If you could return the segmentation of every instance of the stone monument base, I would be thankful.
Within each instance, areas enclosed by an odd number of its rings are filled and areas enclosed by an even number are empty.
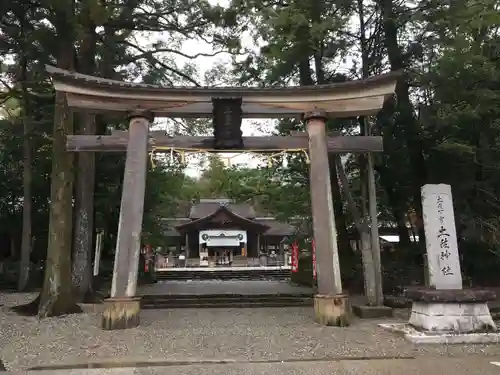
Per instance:
[[[440,332],[459,332],[463,333],[486,332],[492,332],[496,331],[496,326],[493,320],[486,302],[470,303],[437,303],[413,302],[409,323],[412,326],[423,331]]]
[[[371,319],[384,318],[393,317],[393,309],[390,307],[384,305],[380,306],[362,305],[353,305],[352,308],[353,313],[360,318],[365,319]]]
[[[381,326],[390,330],[401,333],[409,340],[416,343],[475,343],[500,342],[500,335],[490,313],[487,302],[496,298],[495,292],[484,290],[445,290],[418,289],[406,291],[407,297],[413,301],[410,319],[407,324],[386,324]]]
[[[386,323],[377,325],[380,327],[403,336],[407,340],[415,344],[443,344],[447,345],[458,344],[481,344],[500,343],[500,333],[471,333],[435,332],[424,332],[416,329],[408,323]]]
[[[343,294],[333,295],[328,295],[316,294],[314,297],[314,301],[315,319],[317,323],[328,326],[337,326],[341,327],[348,326],[349,324],[350,307],[347,295]]]
[[[495,299],[496,295],[493,291],[468,289],[460,290],[443,290],[417,289],[415,290],[408,290],[406,294],[413,302],[409,324],[421,331],[440,332],[471,333],[476,333],[495,332],[497,328],[491,316],[487,302]]]
[[[102,329],[107,330],[119,330],[123,329],[134,328],[138,326],[140,321],[139,314],[140,316],[140,305],[141,297],[127,297],[123,298],[111,298],[104,300],[105,308],[102,315]]]

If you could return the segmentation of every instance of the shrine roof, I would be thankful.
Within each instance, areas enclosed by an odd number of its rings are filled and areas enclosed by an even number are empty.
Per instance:
[[[197,219],[205,217],[217,211],[221,206],[221,202],[215,200],[200,200],[200,202],[192,205],[189,216],[192,219]],[[237,215],[247,219],[251,219],[255,218],[255,212],[253,208],[250,204],[242,203],[237,203],[227,202],[226,207],[232,212]]]
[[[230,208],[224,205],[220,205],[217,210],[204,217],[184,223],[175,226],[175,229],[180,232],[185,232],[190,231],[195,229],[199,230],[202,229],[205,224],[212,221],[213,219],[222,214],[227,216],[233,223],[239,224],[243,226],[251,228],[256,231],[260,232],[264,232],[268,230],[269,226],[265,224],[258,222],[252,220],[239,215],[231,210]]]
[[[266,236],[281,236],[292,235],[298,232],[298,228],[289,223],[277,221],[275,218],[267,217],[269,218],[256,218],[255,221],[256,222],[269,226],[269,229],[265,233]]]
[[[118,112],[125,112],[137,110],[148,110],[160,117],[181,117],[192,118],[212,117],[212,98],[242,98],[243,117],[252,118],[276,118],[301,116],[305,112],[320,109],[335,117],[346,117],[375,114],[380,110],[385,100],[393,94],[400,72],[393,72],[364,79],[324,85],[306,86],[270,87],[165,87],[149,84],[118,81],[68,71],[51,66],[46,66],[46,70],[51,76],[55,89],[66,94],[68,105],[73,108],[99,112],[113,111]]]

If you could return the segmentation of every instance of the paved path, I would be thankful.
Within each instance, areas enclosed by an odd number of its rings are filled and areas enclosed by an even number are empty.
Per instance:
[[[159,281],[157,284],[141,286],[139,290],[139,294],[144,295],[160,294],[177,295],[195,295],[218,294],[248,294],[257,295],[261,294],[296,293],[312,293],[312,289],[310,288],[291,285],[288,281],[270,280],[195,280],[193,281]]]
[[[40,371],[28,373],[42,375],[103,375],[107,374],[114,375],[130,374],[145,375],[254,375],[398,375],[494,375],[500,374],[500,368],[491,363],[491,359],[483,356],[473,356],[464,358],[428,359],[402,359],[360,360],[328,361],[313,361],[258,363],[210,364],[192,364],[179,366],[169,365],[150,367],[80,370]]]

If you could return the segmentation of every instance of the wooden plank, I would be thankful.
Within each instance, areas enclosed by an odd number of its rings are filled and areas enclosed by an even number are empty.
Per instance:
[[[107,136],[96,136],[72,135],[67,137],[67,150],[75,152],[125,152],[128,142],[128,132],[122,132]],[[214,150],[212,145],[213,141],[213,137],[195,136],[179,136],[171,137],[162,132],[151,132],[151,136],[149,139],[149,151],[152,151],[155,147],[166,148],[189,149],[204,150],[208,152],[235,152],[235,150]],[[244,137],[244,149],[241,151],[248,151],[257,150],[261,152],[269,152],[286,149],[308,149],[309,145],[305,132],[304,135],[282,136]],[[335,137],[326,137],[328,152],[348,153],[383,152],[382,137],[374,136],[333,136]],[[159,152],[169,152],[169,150],[156,150]]]

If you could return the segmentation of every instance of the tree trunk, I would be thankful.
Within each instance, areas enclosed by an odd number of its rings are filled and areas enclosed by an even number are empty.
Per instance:
[[[9,256],[10,260],[15,261],[17,257],[17,249],[16,241],[18,234],[19,233],[12,230],[11,229],[10,236],[10,252]]]
[[[369,193],[370,187],[368,183],[371,171],[369,168],[371,165],[368,159],[370,155],[358,154],[358,161],[360,168],[361,198],[361,222],[357,226],[361,241],[362,260],[365,278],[365,294],[367,298],[368,305],[377,305],[381,304],[380,297],[381,281],[380,250],[378,246],[378,226],[374,233],[373,222],[371,228],[367,226],[369,214],[368,206],[371,202]],[[365,79],[369,77],[370,73],[369,58],[369,47],[367,42],[366,33],[365,10],[363,0],[357,0],[357,7],[360,26],[360,40],[362,77]],[[367,136],[367,119],[359,116],[358,120],[360,128],[361,134]]]
[[[399,240],[399,245],[400,245],[402,249],[408,248],[411,242],[410,239],[409,228],[408,230],[407,224],[406,215],[397,213],[395,217],[396,217],[397,223],[397,229]]]
[[[86,296],[91,297],[93,293],[92,285],[93,277],[92,260],[95,229],[94,228],[94,203],[95,181],[95,153],[90,152],[77,154],[77,167],[75,195],[75,228],[73,244],[72,280],[77,300],[82,303]],[[97,37],[95,30],[95,25],[90,15],[90,9],[86,9],[84,22],[85,34],[79,51],[78,70],[85,74],[94,74]],[[88,114],[78,116],[81,135],[96,135],[96,120],[94,115]]]
[[[73,214],[73,155],[66,151],[66,135],[74,133],[74,116],[67,106],[65,94],[57,91],[55,101],[52,159],[51,188],[49,222],[48,245],[43,288],[41,293],[38,314],[40,318],[67,314],[81,311],[74,297],[71,274],[71,251]],[[58,44],[59,50],[57,67],[72,70],[74,64],[74,46],[76,39],[74,27],[74,4],[72,0],[67,0],[58,3],[56,20],[59,37]]]
[[[360,212],[353,199],[347,176],[341,162],[341,157],[337,154],[335,154],[335,163],[344,192],[345,198],[347,202],[347,206],[353,218],[355,225],[360,236],[361,246],[361,251],[364,281],[365,291],[365,295],[369,305],[377,305],[377,293],[375,273],[371,243],[371,235],[369,226],[367,224],[367,211],[365,201],[362,201],[362,211]]]
[[[381,185],[386,193],[389,206],[390,206],[393,217],[397,224],[397,228],[399,239],[399,245],[403,248],[407,248],[410,243],[410,235],[407,226],[407,206],[405,201],[403,188],[399,187],[392,170],[383,164],[376,167],[378,173]],[[386,150],[386,152],[391,152],[391,150]],[[393,177],[391,179],[391,173]]]
[[[375,276],[376,294],[376,303],[379,307],[383,305],[383,291],[382,270],[381,257],[380,242],[378,222],[378,212],[376,198],[376,185],[374,172],[372,155],[369,153],[367,156],[368,161],[367,166],[367,176],[369,212],[370,221],[371,244],[373,268]],[[366,125],[366,131],[368,134],[368,125]]]
[[[357,227],[361,243],[361,250],[365,284],[365,295],[367,299],[368,305],[374,306],[377,305],[377,290],[374,259],[373,258],[372,246],[370,229],[367,224],[369,215],[368,208],[368,196],[367,173],[367,159],[365,154],[358,155],[358,160],[360,171],[361,197],[361,209],[359,214],[360,216],[360,223]],[[365,135],[364,118],[360,118],[359,121],[361,129],[361,136]],[[346,187],[347,185],[347,177],[346,179]]]
[[[22,225],[21,250],[20,264],[18,282],[18,291],[23,292],[28,286],[30,271],[30,258],[32,250],[32,181],[33,169],[32,171],[33,155],[31,141],[31,123],[30,119],[31,113],[31,109],[29,95],[26,84],[28,79],[27,74],[27,60],[26,56],[22,56],[20,60],[20,66],[21,72],[20,77],[23,100],[23,169],[23,202]]]
[[[368,305],[374,306],[377,305],[377,290],[375,272],[372,249],[371,236],[370,229],[367,224],[368,216],[368,187],[366,183],[367,168],[366,157],[365,155],[359,155],[360,174],[361,192],[361,202],[360,223],[357,227],[359,236],[360,236],[362,261],[365,284],[365,295],[367,299]],[[364,129],[362,129],[362,134],[364,133]]]
[[[349,239],[346,222],[343,202],[342,198],[340,185],[338,179],[338,173],[335,161],[335,154],[331,153],[333,154],[329,154],[329,160],[332,197],[333,202],[336,221],[337,234],[338,242],[339,253],[352,253],[351,245]]]
[[[361,250],[362,262],[364,277],[364,287],[365,295],[367,299],[367,304],[371,306],[377,305],[377,300],[376,281],[373,260],[373,255],[371,249],[371,240],[370,231],[367,225],[363,225],[360,233]]]
[[[398,82],[396,89],[396,94],[398,102],[396,121],[396,126],[404,126],[405,140],[408,150],[413,179],[411,186],[413,202],[416,213],[422,219],[422,210],[420,189],[425,183],[427,179],[427,171],[423,152],[423,148],[420,125],[414,115],[413,106],[410,99],[408,82],[403,79]],[[394,13],[394,4],[393,0],[378,0],[382,17],[385,40],[391,70],[400,70],[406,68],[402,50],[398,43],[398,27],[396,21],[397,16]],[[422,220],[419,220],[419,242],[421,246],[425,246],[425,235],[423,229]]]
[[[69,111],[66,104],[64,93],[57,92],[56,97],[54,123],[54,130],[51,183],[51,200],[49,222],[49,232],[47,256],[45,275],[38,314],[40,318],[66,314],[82,311],[77,305],[73,293],[71,274],[71,234],[72,215],[73,159],[72,154],[66,151],[66,134],[73,134],[73,116]]]
[[[76,179],[76,186],[75,209],[76,216],[73,249],[72,276],[72,281],[76,294],[76,299],[82,303],[87,295],[92,294],[92,280],[93,276],[92,269],[92,256],[94,232],[94,199],[95,177],[95,160],[94,153],[81,153],[78,155],[77,164],[78,171]],[[95,135],[95,116],[88,114],[82,115],[82,130],[81,134],[88,135]]]
[[[18,284],[18,291],[22,292],[27,289],[30,273],[30,259],[32,248],[32,164],[33,160],[32,155],[30,127],[27,115],[24,119],[23,160],[23,202],[22,225],[21,254]]]

